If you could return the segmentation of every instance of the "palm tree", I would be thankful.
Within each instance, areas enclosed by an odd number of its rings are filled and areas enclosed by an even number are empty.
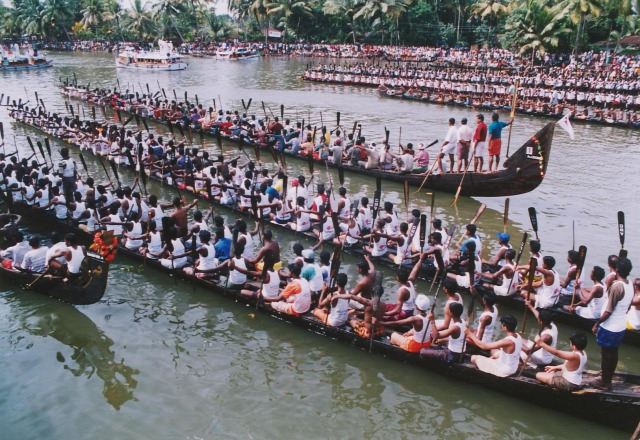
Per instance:
[[[131,4],[131,9],[126,11],[127,16],[126,23],[127,27],[138,36],[139,39],[145,40],[149,39],[155,29],[151,13],[146,8],[146,4],[142,4],[142,0],[133,0]]]
[[[65,24],[73,15],[69,6],[66,0],[46,0],[44,4],[45,19],[50,23],[52,27],[61,26],[68,40],[70,39]]]
[[[520,6],[524,12],[524,16],[513,24],[508,24],[504,26],[515,31],[515,37],[513,44],[518,47],[521,54],[531,52],[532,63],[536,52],[543,54],[552,49],[557,47],[562,36],[571,33],[570,29],[562,26],[563,15],[558,13],[558,9],[549,6],[551,0],[527,0]]]
[[[558,12],[562,16],[568,16],[573,23],[577,25],[576,36],[576,40],[574,50],[578,54],[581,33],[584,32],[588,19],[592,16],[599,16],[603,8],[602,0],[563,0],[558,6],[562,9]]]
[[[155,18],[156,22],[164,29],[168,36],[170,26],[174,28],[183,43],[185,41],[176,22],[176,18],[184,9],[183,4],[178,0],[161,0],[154,6]]]
[[[493,25],[495,25],[496,21],[507,13],[509,8],[508,6],[502,3],[502,0],[480,0],[468,7],[472,17],[476,17],[482,20],[487,20]]]
[[[268,40],[268,29],[270,26],[270,21],[268,5],[268,0],[253,0],[251,4],[248,8],[249,12],[253,14],[258,24],[258,27],[261,28],[260,20],[266,17],[267,21],[265,36],[265,42],[269,41]]]
[[[357,41],[356,32],[356,20],[355,16],[364,5],[366,3],[361,0],[327,0],[323,6],[323,14],[330,15],[346,16],[349,20],[351,28],[351,33],[353,42],[355,45]]]
[[[104,5],[102,0],[86,0],[84,5],[84,9],[81,10],[82,18],[81,22],[85,27],[92,28],[97,36],[97,26],[102,20],[104,9]]]
[[[282,14],[284,23],[283,41],[285,41],[287,32],[288,23],[291,16],[295,13],[306,16],[312,16],[312,10],[313,2],[294,0],[278,0],[275,2],[267,4],[268,12],[270,14]]]
[[[354,15],[354,19],[356,20],[360,18],[364,19],[370,27],[374,28],[382,24],[383,19],[387,18],[390,22],[395,22],[399,37],[399,17],[406,12],[407,9],[414,0],[367,0],[358,10]]]

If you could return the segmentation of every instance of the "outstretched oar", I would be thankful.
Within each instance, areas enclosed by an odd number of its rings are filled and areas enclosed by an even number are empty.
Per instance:
[[[53,167],[53,162],[51,153],[51,149],[48,136],[44,139],[46,150],[47,150],[47,154],[49,157],[50,161]]]
[[[483,202],[478,208],[476,212],[470,222],[470,224],[475,224],[486,208],[486,206]],[[465,234],[462,234],[462,235],[457,244],[459,246],[465,238]]]
[[[456,204],[462,189],[463,183],[467,174],[469,168],[471,163],[474,161],[475,155],[475,151],[474,151],[469,161],[467,161],[467,165],[465,168],[465,170],[461,179],[454,198],[450,206],[452,206]]]
[[[533,207],[529,207],[528,210],[532,227],[534,231],[536,237],[536,241],[539,241],[538,232],[538,228],[537,213],[535,208]]]
[[[509,212],[509,207],[510,199],[507,197],[505,200],[504,212],[503,217],[503,232],[506,233],[507,231],[508,216]]]
[[[624,248],[625,234],[625,215],[623,211],[619,211],[618,214],[618,229],[620,242],[621,246],[620,254],[621,258],[622,256],[626,257],[627,252]]]
[[[380,299],[384,291],[382,284],[383,280],[383,275],[382,271],[377,270],[375,273],[375,280],[374,285],[372,291],[372,301],[376,301],[375,305],[373,305],[373,309],[371,327],[370,331],[369,352],[371,352],[373,343],[375,324],[374,320],[377,314],[380,303]]]

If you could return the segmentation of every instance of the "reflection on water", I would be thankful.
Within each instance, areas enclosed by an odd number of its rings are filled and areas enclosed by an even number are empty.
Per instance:
[[[0,288],[0,405],[2,438],[155,438],[159,439],[230,438],[355,438],[486,438],[490,439],[627,438],[624,434],[556,413],[469,384],[465,384],[331,341],[259,314],[251,318],[252,309],[181,282],[176,285],[167,275],[118,257],[103,302],[79,310],[46,298]],[[3,91],[16,99],[37,90],[51,111],[66,111],[55,84],[75,71],[80,83],[110,88],[116,85],[138,91],[157,88],[158,81],[170,97],[187,91],[208,106],[215,99],[241,108],[240,100],[253,98],[252,111],[262,117],[261,100],[275,110],[283,102],[288,117],[320,120],[320,110],[328,127],[335,123],[335,111],[341,111],[343,125],[349,129],[356,118],[363,123],[363,132],[371,141],[381,136],[386,125],[395,144],[401,126],[403,143],[443,139],[448,117],[472,116],[470,110],[377,98],[375,90],[303,83],[296,78],[309,60],[268,60],[249,63],[220,63],[210,59],[191,59],[189,69],[177,73],[116,71],[110,54],[55,54],[55,67],[44,71],[0,75]],[[623,170],[638,168],[639,133],[596,126],[579,126],[575,142],[558,129],[546,180],[536,192],[512,198],[509,229],[515,243],[529,227],[527,206],[537,206],[543,248],[558,259],[561,272],[567,269],[563,258],[571,240],[571,220],[576,219],[577,242],[589,246],[587,265],[599,264],[618,247],[614,212],[624,208],[628,218],[627,244],[631,255],[638,254],[638,192],[629,190],[640,184],[636,175]],[[461,227],[470,220],[482,200],[489,205],[479,223],[487,250],[497,247],[495,232],[502,230],[503,200],[461,198],[455,207],[449,207],[453,195],[436,193],[436,216]],[[545,123],[537,118],[519,117],[510,147],[518,146]],[[346,184],[352,197],[371,195],[373,182],[366,177],[346,174]],[[10,123],[5,113],[0,112],[7,140],[16,132],[19,148],[28,148],[23,136],[34,132]],[[400,184],[384,182],[385,198],[400,207],[400,219],[404,219],[403,192]],[[639,367],[636,347],[623,347],[620,367],[634,372]],[[278,231],[284,260],[291,260],[294,235]],[[385,296],[394,297],[396,285],[392,271],[385,270]],[[176,194],[171,189],[150,182],[149,190],[167,200]],[[430,198],[413,194],[408,207],[428,210]],[[288,160],[289,174],[308,173],[305,161]],[[90,173],[97,180],[105,179],[100,164],[87,155]],[[598,367],[599,357],[593,338],[589,338],[589,367]],[[345,255],[342,267],[356,283],[355,259]],[[133,180],[134,174],[121,168],[121,177],[125,185]],[[562,348],[566,348],[566,335],[574,329],[560,326]],[[316,181],[327,181],[326,171],[316,166]],[[226,157],[236,154],[232,143],[223,144]],[[218,152],[216,144],[205,138],[207,151]],[[54,158],[62,143],[52,142]],[[218,210],[230,222],[236,215]],[[624,185],[611,178],[623,175]],[[418,282],[419,293],[429,288]]]
[[[15,302],[8,304],[16,312],[12,315],[31,336],[50,337],[73,350],[71,354],[66,356],[59,350],[55,355],[57,361],[62,364],[62,368],[75,376],[90,379],[95,375],[104,382],[102,393],[110,405],[117,410],[128,401],[135,400],[134,391],[138,383],[134,377],[140,371],[125,364],[125,358],[117,359],[116,354],[111,348],[115,343],[99,329],[92,320],[74,307],[42,296],[43,303],[36,307],[23,308],[20,303],[26,295],[17,295],[12,298]]]

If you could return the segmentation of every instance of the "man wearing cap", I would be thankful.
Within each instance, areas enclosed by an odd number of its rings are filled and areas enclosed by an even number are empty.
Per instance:
[[[458,161],[457,168],[457,172],[461,172],[461,168],[464,162],[465,169],[468,168],[468,157],[470,148],[474,133],[472,129],[467,125],[467,118],[462,118],[461,122],[461,126],[457,129],[457,157]]]
[[[454,154],[456,149],[458,137],[457,130],[455,126],[455,119],[450,117],[448,124],[448,131],[441,148],[440,154],[439,154],[437,159],[439,171],[443,173],[445,172],[442,162],[442,158],[448,155],[450,164],[449,170],[453,171],[455,161]]]
[[[492,267],[491,268],[490,271],[494,271],[505,265],[505,258],[506,252],[513,248],[509,242],[510,238],[509,234],[500,231],[497,235],[498,241],[499,239],[500,248],[496,254],[489,260],[482,260],[482,263]]]
[[[484,115],[479,113],[476,117],[477,126],[473,138],[473,146],[474,166],[474,172],[482,172],[483,168],[485,147],[486,146],[487,130],[487,126],[484,122]]]
[[[429,154],[425,147],[424,143],[420,142],[418,146],[418,153],[414,157],[415,166],[412,173],[424,173],[428,172],[430,159]]]
[[[309,280],[311,277],[309,271],[305,272],[305,276],[301,278],[302,268],[298,264],[292,263],[288,267],[291,280],[283,290],[279,293],[279,300],[283,299],[286,301],[275,301],[270,303],[274,309],[287,314],[298,316],[309,311],[311,304],[311,293],[309,285]]]
[[[322,290],[324,281],[321,267],[315,263],[315,253],[310,249],[306,249],[302,251],[302,256],[304,261],[303,266],[303,272],[308,271],[310,276],[309,281],[309,287],[311,291],[312,298],[317,298]]]
[[[396,321],[381,322],[377,324],[386,327],[411,326],[411,329],[404,333],[393,332],[391,336],[391,343],[398,346],[404,350],[415,353],[419,352],[424,348],[430,347],[431,343],[431,336],[429,328],[429,322],[427,318],[427,311],[430,307],[432,301],[425,295],[421,294],[416,297],[415,306],[417,313],[410,317]]]

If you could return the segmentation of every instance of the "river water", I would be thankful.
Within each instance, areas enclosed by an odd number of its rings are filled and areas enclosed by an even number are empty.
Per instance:
[[[204,290],[174,282],[165,275],[121,257],[116,259],[104,299],[93,306],[73,307],[0,284],[0,431],[3,439],[58,438],[206,439],[221,438],[493,438],[497,439],[626,438],[626,434],[554,412],[475,386],[461,383],[313,335],[267,317]],[[241,108],[240,100],[253,99],[251,111],[262,116],[261,100],[277,114],[284,103],[287,117],[311,119],[313,124],[335,125],[335,113],[340,110],[344,127],[350,127],[357,118],[369,140],[382,140],[386,125],[395,144],[402,128],[402,143],[443,139],[448,117],[473,119],[474,113],[465,109],[378,98],[376,90],[305,83],[297,78],[310,60],[269,59],[241,63],[191,58],[187,71],[169,73],[116,70],[111,54],[53,54],[54,67],[43,71],[0,73],[0,90],[13,99],[35,99],[35,90],[50,110],[65,112],[57,87],[60,79],[77,75],[78,83],[111,88],[119,81],[122,89],[140,90],[164,88],[168,96],[198,95],[199,102]],[[516,244],[530,227],[527,207],[537,207],[543,251],[556,257],[560,273],[567,271],[566,251],[571,248],[574,223],[577,243],[589,247],[586,266],[606,266],[606,256],[619,251],[616,212],[623,209],[627,219],[626,247],[632,260],[638,253],[638,202],[639,135],[636,131],[579,124],[574,141],[557,128],[546,179],[535,192],[511,198],[508,230]],[[452,195],[436,193],[436,215],[447,223],[466,224],[482,202],[488,206],[479,223],[488,256],[498,243],[494,234],[502,229],[504,199],[461,199],[451,208]],[[35,131],[13,124],[2,111],[7,151],[13,151],[13,134],[21,151],[27,153],[26,135],[39,139]],[[512,151],[545,124],[544,120],[518,116],[511,140]],[[373,182],[365,177],[346,174],[346,185],[351,195],[371,195]],[[384,199],[397,203],[402,218],[405,212],[401,184],[383,182]],[[634,372],[640,368],[637,348],[622,348],[619,369]],[[598,369],[600,357],[593,337],[589,336],[589,368]],[[290,259],[293,235],[278,231],[285,260]],[[413,195],[408,208],[428,209],[430,197]],[[345,257],[343,267],[355,284],[355,258]],[[97,162],[87,156],[91,174],[98,180],[105,179]],[[389,298],[395,291],[393,272],[386,270],[385,289]],[[308,171],[304,162],[288,161],[290,174]],[[153,183],[150,190],[169,199],[174,193]],[[560,325],[561,348],[573,328]],[[522,318],[522,311],[502,308],[501,312]],[[135,176],[122,169],[120,178],[129,183]],[[326,181],[324,170],[316,169],[316,180]],[[234,154],[231,144],[225,144],[225,155]],[[79,111],[90,115],[89,108],[80,104]],[[528,331],[532,337],[537,328],[530,324]],[[37,218],[26,223],[37,229]],[[206,148],[217,151],[207,138]],[[419,293],[429,288],[418,284]]]

